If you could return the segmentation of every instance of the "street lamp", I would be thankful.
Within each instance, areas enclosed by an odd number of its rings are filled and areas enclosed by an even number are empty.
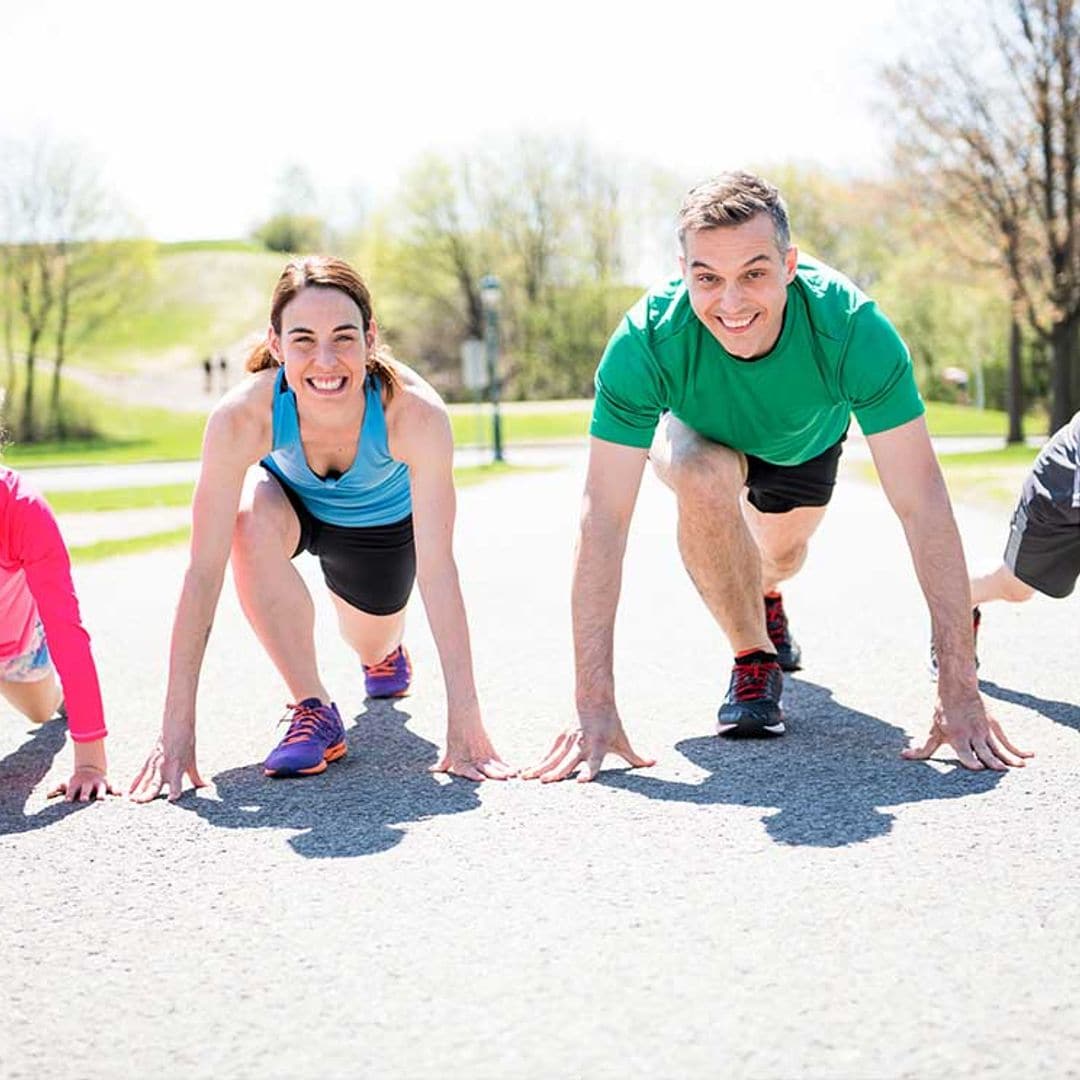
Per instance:
[[[488,391],[493,407],[492,427],[494,460],[497,463],[504,461],[502,439],[500,409],[500,381],[498,375],[498,356],[499,308],[501,296],[501,288],[497,276],[488,273],[481,280],[479,285],[481,301],[485,314],[485,334],[487,353]]]

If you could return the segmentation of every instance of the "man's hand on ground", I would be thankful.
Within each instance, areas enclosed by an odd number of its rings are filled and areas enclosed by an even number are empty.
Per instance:
[[[618,754],[632,767],[647,767],[655,764],[655,759],[643,757],[634,751],[629,742],[617,713],[613,708],[608,711],[593,713],[581,712],[579,726],[564,731],[556,739],[550,751],[539,764],[522,772],[522,779],[538,778],[544,783],[564,780],[581,765],[578,782],[590,782],[599,772],[608,753]]]
[[[904,750],[901,755],[907,760],[924,760],[930,758],[943,745],[948,744],[954,750],[961,765],[975,771],[987,768],[1001,772],[1009,767],[1023,767],[1026,759],[1035,756],[1032,752],[1021,750],[1014,746],[1005,735],[996,719],[989,715],[980,696],[978,694],[947,711],[940,699],[936,705],[930,734],[924,745]]]

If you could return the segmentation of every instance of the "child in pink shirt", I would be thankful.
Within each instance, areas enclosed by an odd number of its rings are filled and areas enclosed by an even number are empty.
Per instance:
[[[105,747],[106,732],[99,684],[87,633],[82,624],[71,575],[69,557],[53,513],[45,501],[15,472],[0,465],[0,695],[34,723],[42,723],[51,718],[63,702],[74,747],[74,770],[68,783],[59,785],[50,795],[65,794],[67,801],[87,801],[113,792],[108,780]]]

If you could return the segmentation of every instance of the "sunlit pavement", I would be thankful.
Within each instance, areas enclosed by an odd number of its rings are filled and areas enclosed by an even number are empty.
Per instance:
[[[364,703],[359,667],[340,641],[325,590],[315,587],[322,673],[348,720],[349,755],[317,779],[271,783],[260,771],[288,695],[245,624],[228,579],[207,654],[200,697],[199,763],[211,787],[171,804],[64,807],[44,800],[48,784],[71,763],[56,725],[30,733],[9,715],[0,729],[0,845],[5,1017],[0,1076],[379,1077],[1052,1077],[1069,1075],[1080,1059],[1080,961],[1075,948],[1080,864],[1080,674],[1074,661],[1075,600],[985,609],[981,673],[989,702],[1014,741],[1039,753],[1026,769],[1003,776],[900,761],[899,749],[926,731],[934,694],[924,672],[929,625],[899,527],[878,489],[844,478],[804,570],[784,594],[807,664],[786,686],[789,735],[772,743],[722,743],[710,734],[731,659],[678,561],[670,496],[647,475],[630,540],[616,640],[618,700],[633,744],[660,759],[650,770],[611,769],[594,785],[476,784],[428,775],[445,717],[436,653],[417,598],[407,636],[417,672],[415,695],[392,703]],[[499,750],[517,765],[537,759],[572,714],[569,578],[584,462],[580,452],[566,468],[503,476],[460,492],[457,550],[485,716]],[[159,730],[169,627],[186,556],[182,549],[77,567],[77,583],[107,696],[113,778],[127,783]],[[959,511],[972,562],[998,559],[1006,537],[1004,516]]]

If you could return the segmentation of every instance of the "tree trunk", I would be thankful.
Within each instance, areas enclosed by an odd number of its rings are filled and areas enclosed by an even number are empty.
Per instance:
[[[25,384],[23,405],[19,428],[19,437],[21,442],[30,443],[36,441],[36,426],[34,422],[34,391],[37,336],[33,335],[30,339],[25,360]]]
[[[70,305],[69,270],[66,251],[62,251],[61,256],[63,260],[60,273],[59,294],[59,305],[56,334],[55,358],[51,388],[50,403],[50,426],[54,434],[61,439],[65,438],[66,432],[61,410],[61,372],[65,357],[67,331],[69,323]]]
[[[1013,313],[1010,324],[1009,363],[1009,374],[1007,396],[1008,428],[1007,444],[1018,444],[1024,442],[1023,421],[1023,408],[1022,335],[1019,319]]]
[[[1076,315],[1055,323],[1051,333],[1051,412],[1050,429],[1052,433],[1066,424],[1075,411],[1073,379],[1074,370],[1080,366],[1074,363],[1077,337],[1077,325],[1080,319]]]

